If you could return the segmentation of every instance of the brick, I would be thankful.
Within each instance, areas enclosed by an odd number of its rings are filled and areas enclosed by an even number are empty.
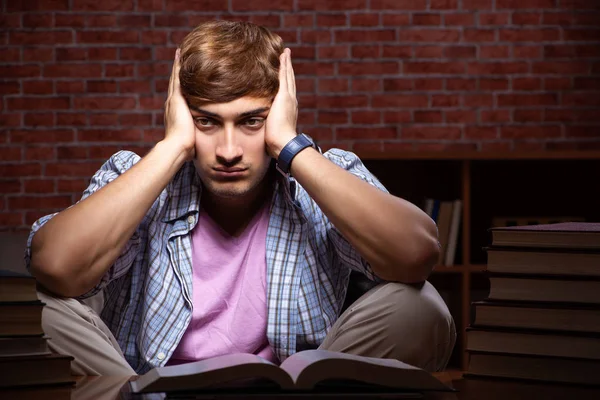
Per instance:
[[[133,11],[135,0],[105,0],[101,1],[93,0],[72,0],[72,9],[76,11]]]
[[[468,42],[496,42],[496,29],[485,29],[469,28],[465,28],[463,32],[463,41]]]
[[[584,74],[589,72],[590,68],[590,64],[585,62],[579,61],[572,62],[564,61],[547,61],[545,62],[534,62],[532,66],[532,72],[536,74]]]
[[[546,93],[542,94],[499,94],[497,97],[499,107],[512,106],[543,106],[556,105],[558,101],[557,96],[551,93]]]
[[[419,140],[426,139],[440,139],[453,140],[461,138],[461,130],[459,127],[439,126],[431,126],[423,125],[425,126],[413,125],[414,126],[402,127],[401,134],[401,139],[415,139]]]
[[[480,118],[482,123],[494,123],[511,122],[511,112],[508,110],[480,110]]]
[[[21,147],[0,147],[0,160],[2,160],[2,162],[11,161],[20,161],[21,159]]]
[[[151,77],[155,77],[157,76],[162,77],[169,76],[172,70],[172,64],[170,61],[169,63],[163,62],[162,63],[156,62],[145,64],[137,64],[137,78]]]
[[[391,29],[384,29],[380,30],[354,30],[334,31],[334,39],[336,43],[353,42],[385,42],[394,41],[396,37],[395,31]]]
[[[153,15],[153,26],[161,28],[162,27],[179,27],[188,25],[188,18],[186,15],[174,14],[164,14],[160,15]]]
[[[136,101],[135,97],[127,96],[106,96],[104,97],[78,97],[74,99],[74,109],[102,110],[105,109],[132,109],[136,107]]]
[[[321,27],[325,27],[346,26],[347,24],[347,19],[345,14],[317,14],[317,26]]]
[[[427,3],[420,0],[372,0],[370,5],[372,10],[425,10],[427,7]]]
[[[82,28],[85,26],[85,15],[75,14],[71,12],[63,14],[56,13],[54,17],[54,25],[57,27]]]
[[[478,83],[479,90],[488,91],[501,91],[508,90],[509,86],[509,80],[505,78],[479,78]]]
[[[556,4],[556,0],[496,0],[496,9],[533,9],[546,8],[551,9],[555,8]]]
[[[440,78],[418,78],[413,80],[414,90],[419,91],[429,91],[444,90],[444,79]],[[453,89],[447,88],[451,91]]]
[[[0,65],[0,75],[3,79],[18,78],[23,78],[40,77],[40,67],[36,65],[21,65],[17,68],[14,66],[8,65]]]
[[[500,26],[509,24],[510,17],[510,13],[506,12],[495,12],[491,13],[488,12],[484,13],[479,13],[479,25],[493,25]]]
[[[15,94],[19,94],[20,92],[20,86],[21,88],[20,82],[16,81],[0,81],[0,92],[4,95]],[[26,83],[28,82],[23,82]]]
[[[85,129],[80,129],[78,132],[78,140],[82,142],[132,142],[138,141],[142,138],[141,130],[137,129],[105,129],[101,130]]]
[[[72,61],[85,61],[88,57],[88,49],[84,48],[76,47],[57,47],[55,50],[56,54],[56,58],[59,62]]]
[[[294,7],[294,0],[280,0],[276,1],[268,0],[255,0],[251,1],[243,0],[231,0],[231,9],[236,12],[241,11],[293,11]],[[212,10],[213,11],[227,11],[227,3],[219,0],[210,0],[214,3],[221,3],[220,9]],[[182,3],[182,7],[186,7],[184,9],[180,9],[180,11],[185,11],[189,10],[190,1],[180,0],[177,2]],[[203,2],[198,4],[200,11],[208,10],[204,7]],[[301,0],[298,9],[302,9]],[[169,5],[167,5],[167,9],[169,10]]]
[[[430,42],[434,43],[447,42],[456,42],[460,40],[460,30],[454,29],[426,29],[421,28],[417,29],[413,29],[401,30],[399,33],[399,42]]]
[[[328,92],[344,92],[348,91],[349,85],[349,79],[344,79],[336,78],[334,79],[320,79],[318,82],[318,91],[327,93]]]
[[[452,123],[471,124],[477,122],[477,114],[475,111],[465,110],[450,110],[444,111],[445,121],[447,123]]]
[[[387,111],[383,113],[383,122],[386,124],[395,124],[412,122],[412,113],[409,111],[400,111]]]
[[[454,10],[458,8],[458,0],[430,0],[430,9],[435,10]]]
[[[545,150],[545,141],[535,140],[514,140],[513,147],[515,151],[534,151],[539,152]]]
[[[476,50],[477,50],[475,46],[450,46],[445,48],[444,55],[447,58],[474,58],[476,55]]]
[[[21,97],[17,98],[7,98],[6,101],[8,110],[35,110],[44,109],[48,110],[59,109],[66,109],[70,108],[70,102],[68,97]]]
[[[508,74],[527,73],[529,70],[529,65],[525,62],[485,62],[487,63],[480,62],[470,62],[467,67],[467,73],[472,74],[497,74],[499,75]]]
[[[294,27],[311,27],[311,28],[315,26],[315,13],[309,14],[299,14],[283,15],[283,26],[291,28]]]
[[[600,91],[600,77],[573,77],[573,88],[576,90],[589,90]]]
[[[332,33],[328,30],[301,30],[301,43],[318,44],[328,44],[332,42]]]
[[[539,25],[541,22],[542,14],[538,12],[515,12],[512,16],[512,25]]]
[[[151,23],[151,19],[150,15],[134,15],[127,14],[123,15],[119,15],[117,20],[119,26],[124,27],[128,27],[145,28],[149,27]]]
[[[568,108],[562,108],[560,109],[546,109],[544,113],[543,120],[546,122],[572,122],[577,121],[577,110]]]
[[[467,139],[486,139],[484,140],[496,139],[498,136],[498,131],[497,127],[493,126],[490,127],[486,126],[467,126],[464,130],[464,137]]]
[[[5,179],[0,179],[0,193],[6,194],[11,193],[20,193],[21,191],[21,181],[18,179],[13,179],[9,180]]]
[[[20,14],[9,14],[3,13],[0,17],[0,26],[1,26],[5,29],[18,29],[22,27],[22,15]]]
[[[380,22],[380,15],[373,13],[366,14],[365,12],[360,14],[350,14],[350,25],[360,27],[367,27],[378,26]]]
[[[120,59],[128,61],[130,60],[134,61],[145,60],[152,60],[152,49],[150,48],[129,47],[129,48],[119,48]]]
[[[408,94],[399,95],[399,94],[387,94],[383,95],[374,95],[372,99],[372,108],[387,108],[391,107],[414,108],[420,108],[428,106],[428,96],[424,95]]]
[[[89,126],[114,126],[118,124],[118,120],[119,116],[117,113],[91,113],[89,116]]]
[[[397,62],[378,62],[346,63],[340,62],[338,65],[338,74],[343,75],[374,75],[397,74],[399,71],[399,66]]]
[[[129,43],[139,43],[139,31],[96,31],[81,31],[77,32],[77,43],[101,44],[110,43],[108,44]]]
[[[403,72],[407,74],[458,74],[466,72],[465,63],[461,62],[431,62],[405,62],[403,66]]]
[[[5,2],[6,11],[11,12],[16,12],[23,11],[27,12],[36,11],[65,11],[69,9],[69,0],[38,0],[34,1],[11,1]]]
[[[71,65],[67,64],[44,64],[43,75],[45,77],[57,78],[68,77],[87,78],[94,77],[102,77],[102,65],[98,64]]]
[[[437,110],[437,111],[432,110],[424,111],[420,111],[418,110],[414,112],[414,122],[419,123],[439,123],[443,122],[443,115],[441,111]]]
[[[541,122],[543,119],[543,110],[539,109],[530,110],[526,109],[515,109],[514,112],[514,122]]]
[[[126,81],[119,81],[119,92],[125,94],[148,94],[152,92],[151,86],[151,82],[146,80],[147,81],[132,81],[128,80]]]
[[[475,19],[473,14],[469,13],[458,13],[454,14],[444,14],[444,26],[458,26],[462,27],[473,26],[475,23]]]
[[[352,123],[357,124],[380,124],[382,117],[381,112],[377,111],[352,111],[351,115],[351,119]]]
[[[463,97],[463,105],[466,107],[474,107],[478,108],[487,107],[492,107],[494,102],[494,97],[490,94],[465,94]]]
[[[89,61],[112,61],[117,59],[117,55],[118,51],[117,48],[105,48],[101,47],[97,48],[92,47],[94,48],[89,48],[87,52],[87,56]]]
[[[147,126],[152,125],[152,113],[127,113],[119,115],[119,124],[122,126]]]
[[[412,46],[402,45],[403,46],[393,45],[384,45],[382,48],[382,56],[386,58],[408,58],[412,57]]]
[[[597,139],[600,138],[600,125],[591,125],[587,126],[565,126],[565,136],[568,138],[593,138]]]
[[[5,113],[0,113],[0,126],[7,128],[21,127],[22,123],[21,113],[9,113],[3,112]],[[0,135],[0,143],[5,142]]]
[[[52,31],[47,31],[43,32],[39,31],[9,31],[9,42],[12,44],[16,44],[28,46],[51,45],[73,43],[73,34],[69,31],[54,30]]]
[[[42,196],[24,196],[9,198],[8,204],[10,209],[15,210],[42,210],[61,209],[69,207],[72,203],[71,196],[65,195],[53,195],[51,196],[46,195]]]
[[[299,10],[320,11],[352,10],[361,9],[365,9],[367,4],[367,0],[329,0],[325,1],[321,0],[297,0],[297,6]],[[373,10],[373,3],[371,6]],[[374,0],[377,1],[382,1],[380,0]]]
[[[410,14],[406,13],[396,14],[387,12],[382,15],[382,26],[391,26],[395,27],[402,26],[407,26],[411,24]]]
[[[458,107],[460,104],[460,96],[456,95],[447,95],[437,94],[431,96],[431,103],[432,107]]]
[[[352,143],[352,151],[359,155],[359,157],[366,153],[381,153],[383,150],[383,141],[370,141],[368,142],[362,141]]]
[[[140,109],[158,110],[163,110],[165,101],[166,101],[166,97],[162,96],[158,96],[140,96],[139,99]]]
[[[503,45],[492,45],[488,46],[482,45],[480,48],[480,58],[487,59],[510,58],[510,47]]]
[[[495,0],[462,0],[462,10],[491,10],[493,6],[493,1]]]
[[[382,87],[382,80],[374,78],[352,78],[352,92],[380,92]]]
[[[25,179],[24,182],[24,192],[27,193],[55,193],[55,184],[54,180],[44,179]]]
[[[336,135],[337,139],[343,140],[354,139],[392,139],[397,137],[397,127],[369,127],[368,129],[362,128],[336,128]]]
[[[477,89],[477,79],[467,78],[449,78],[445,80],[445,84],[446,90],[453,91],[473,91]]]
[[[523,28],[519,29],[499,29],[499,38],[501,41],[520,42],[527,42],[556,41],[560,39],[560,30],[557,28]]]
[[[20,212],[0,212],[0,227],[13,227],[18,226],[23,224],[23,214]]]
[[[348,116],[347,112],[343,111],[319,111],[318,116],[318,124],[346,124],[348,121]]]
[[[562,96],[562,105],[573,106],[600,106],[600,93],[594,93],[584,92],[580,93],[574,92],[569,93],[564,93]]]
[[[85,113],[59,112],[56,116],[56,122],[57,126],[85,126],[87,123],[87,117]]]
[[[55,125],[55,118],[53,113],[36,112],[38,113],[26,113],[24,116],[24,126],[34,127],[41,126],[51,127]]]
[[[349,52],[350,46],[346,45],[336,45],[332,46],[320,46],[318,49],[318,55],[319,59],[345,59],[349,57]]]
[[[544,138],[560,137],[561,133],[560,126],[550,125],[534,125],[530,126],[500,126],[501,138],[510,139]]]
[[[364,95],[346,95],[342,96],[318,96],[316,101],[318,106],[322,108],[340,109],[339,108],[345,109],[351,107],[366,107],[368,104],[368,97]]]
[[[52,48],[35,47],[31,48],[22,48],[22,62],[54,62],[54,49]]]
[[[298,59],[302,59],[315,60],[316,58],[316,50],[314,46],[287,46],[291,49],[291,54],[294,60]]]
[[[56,90],[55,88],[57,94],[63,94],[84,93],[85,91],[85,81],[56,81]]]
[[[412,21],[414,26],[429,26],[433,25],[436,26],[441,25],[442,19],[440,14],[426,13],[428,14],[422,13],[414,13]]]
[[[95,81],[89,80],[91,81],[87,81],[87,93],[115,93],[117,90],[117,84],[115,81],[103,80]]]
[[[114,14],[90,14],[86,16],[86,27],[93,28],[114,28],[117,24],[117,16]]]
[[[535,45],[517,45],[513,47],[513,54],[514,58],[521,59],[537,59],[541,58],[542,54],[542,47]]]
[[[135,64],[105,64],[105,77],[133,77],[135,74]]]
[[[392,79],[383,79],[383,88],[384,92],[407,91],[413,91],[413,79],[397,78]]]
[[[444,48],[440,46],[415,46],[414,49],[414,54],[415,58],[442,58],[444,55]]]
[[[35,81],[22,81],[23,94],[54,94],[54,81],[37,80]]]
[[[52,143],[69,142],[73,141],[74,137],[73,131],[70,129],[37,129],[33,130],[12,130],[10,134],[12,143]]]
[[[258,25],[271,28],[281,28],[281,20],[279,15],[253,15],[250,21]]]
[[[144,12],[159,11],[163,11],[164,9],[164,0],[137,0],[137,11]]]
[[[3,57],[2,61],[5,63],[20,63],[21,61],[21,49],[17,47],[10,47],[3,50]]]
[[[166,31],[153,30],[149,31],[141,31],[141,43],[151,45],[166,45],[168,42],[168,36]]]
[[[36,29],[43,28],[52,28],[54,25],[54,19],[52,14],[24,14],[22,20],[23,27],[28,28],[32,28]]]
[[[41,164],[37,163],[22,163],[18,164],[0,164],[0,175],[4,178],[19,178],[23,176],[39,176],[41,173]]]

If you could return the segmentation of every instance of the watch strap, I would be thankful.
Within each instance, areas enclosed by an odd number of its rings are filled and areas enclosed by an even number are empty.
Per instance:
[[[289,170],[293,159],[299,152],[308,147],[314,147],[313,142],[307,136],[303,134],[299,134],[287,143],[281,151],[278,158],[277,162],[277,166],[279,170],[285,174],[289,174]]]

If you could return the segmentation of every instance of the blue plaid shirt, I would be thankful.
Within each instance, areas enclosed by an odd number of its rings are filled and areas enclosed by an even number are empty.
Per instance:
[[[188,326],[192,315],[192,252],[191,231],[197,223],[200,206],[201,185],[193,163],[188,161],[178,172],[152,205],[121,254],[96,287],[81,298],[89,297],[104,290],[105,303],[101,316],[116,338],[129,364],[140,374],[167,362]],[[332,224],[316,203],[293,178],[285,178],[278,174],[266,239],[267,295],[268,312],[267,339],[281,362],[297,351],[318,347],[337,318],[344,301],[351,270],[356,270],[373,280],[378,280],[369,265]],[[121,151],[112,156],[92,178],[89,186],[83,194],[82,200],[117,178],[140,160],[140,156],[128,151]],[[353,153],[333,148],[323,155],[332,162],[382,190],[386,190]],[[26,264],[29,269],[31,239],[36,231],[56,214],[52,214],[41,218],[33,224],[26,251]]]

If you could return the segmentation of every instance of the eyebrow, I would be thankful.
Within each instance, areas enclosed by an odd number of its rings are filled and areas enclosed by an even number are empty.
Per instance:
[[[271,108],[269,107],[263,107],[252,110],[241,113],[236,116],[237,119],[257,115],[269,110]],[[194,111],[209,117],[220,119],[222,119],[223,118],[219,115],[208,111],[203,109],[190,106],[190,108]]]

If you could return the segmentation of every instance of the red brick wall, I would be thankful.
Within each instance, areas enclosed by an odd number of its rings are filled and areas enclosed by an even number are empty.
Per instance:
[[[39,216],[67,206],[78,199],[91,174],[117,149],[126,148],[143,153],[162,136],[162,110],[174,47],[194,25],[212,18],[251,20],[277,31],[292,49],[301,106],[300,127],[327,147],[333,145],[358,151],[442,150],[569,150],[600,149],[600,0],[113,0],[2,0],[0,86],[3,95],[0,110],[0,229],[27,227]]]

